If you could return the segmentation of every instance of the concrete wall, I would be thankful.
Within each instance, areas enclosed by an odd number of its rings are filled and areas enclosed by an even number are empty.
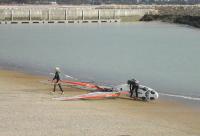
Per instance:
[[[141,9],[136,9],[138,8],[132,9],[128,9],[124,8],[120,9],[108,9],[95,8],[90,6],[82,7],[33,7],[26,7],[21,6],[17,7],[7,7],[9,8],[4,7],[0,7],[0,19],[1,21],[20,20],[66,20],[78,20],[83,19],[87,20],[94,19],[119,19],[120,17],[133,16],[137,15],[142,17],[145,14],[156,12],[154,9],[147,9],[149,8]]]
[[[73,6],[59,5],[55,6],[47,5],[46,6],[40,5],[37,6],[33,5],[26,5],[24,6],[0,6],[0,21],[20,20],[24,21],[25,20],[65,20],[65,19],[70,20],[78,20],[83,19],[87,20],[106,19],[120,19],[124,17],[130,17],[137,16],[141,17],[145,14],[151,14],[172,15],[183,15],[200,16],[200,6],[198,5],[111,5],[89,6]]]

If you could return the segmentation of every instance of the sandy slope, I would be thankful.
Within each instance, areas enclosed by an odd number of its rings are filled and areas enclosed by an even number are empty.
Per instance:
[[[200,110],[195,110],[180,104],[169,101],[158,100],[158,101],[148,103],[131,100],[125,97],[117,99],[89,101],[86,100],[82,101],[57,101],[50,99],[54,97],[60,96],[60,92],[56,92],[55,94],[51,94],[52,86],[41,84],[39,81],[44,79],[44,77],[33,76],[4,70],[0,70],[0,136],[65,136],[69,135],[86,136],[93,136],[97,135],[101,136],[120,135],[131,135],[144,136],[148,135],[161,136],[200,136]],[[65,96],[71,96],[77,94],[84,93],[86,92],[77,89],[65,88]]]

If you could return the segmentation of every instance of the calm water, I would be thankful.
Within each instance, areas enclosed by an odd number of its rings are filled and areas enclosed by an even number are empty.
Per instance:
[[[152,87],[161,92],[191,96],[200,97],[200,30],[183,26],[160,23],[136,23],[132,24],[77,24],[70,24],[66,25],[62,24],[40,25],[0,25],[0,67],[9,67],[14,69],[23,70],[34,73],[41,74],[47,74],[53,70],[55,66],[60,66],[63,73],[85,80],[93,80],[102,84],[102,83],[115,85],[126,82],[127,79],[134,78],[140,80],[142,84]]]

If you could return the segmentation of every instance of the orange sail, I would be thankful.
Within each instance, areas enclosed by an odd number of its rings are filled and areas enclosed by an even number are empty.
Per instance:
[[[120,93],[121,92],[92,92],[94,93],[90,93],[76,96],[70,97],[64,97],[54,98],[52,99],[64,101],[75,100],[95,100],[99,99],[114,98],[119,97]]]

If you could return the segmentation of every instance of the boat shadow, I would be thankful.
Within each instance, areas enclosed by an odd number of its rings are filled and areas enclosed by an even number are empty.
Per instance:
[[[118,97],[118,99],[128,100],[137,101],[146,102],[140,99],[136,99],[128,97]]]

